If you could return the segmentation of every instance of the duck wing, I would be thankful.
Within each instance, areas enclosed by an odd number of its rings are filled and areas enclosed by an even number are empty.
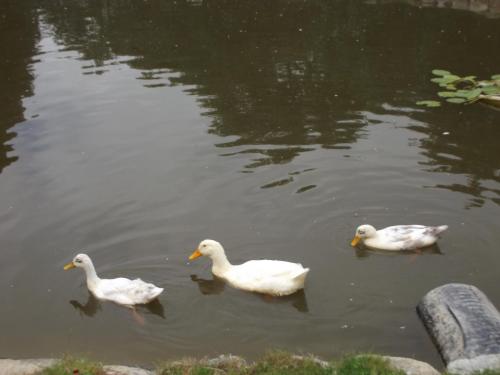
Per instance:
[[[258,278],[277,278],[294,277],[304,272],[305,270],[302,264],[283,261],[273,260],[252,260],[238,266],[238,271],[245,274],[249,277]]]
[[[437,239],[439,234],[447,229],[447,226],[432,227],[420,225],[399,225],[385,228],[379,231],[378,234],[384,241],[398,247],[403,250],[407,249],[408,250],[420,248],[433,244]]]
[[[145,282],[140,279],[131,280],[126,278],[118,278],[114,279],[106,279],[102,280],[98,287],[98,292],[103,296],[98,296],[98,297],[116,302],[120,304],[127,305],[144,304],[150,302],[163,292],[163,290],[150,283]]]

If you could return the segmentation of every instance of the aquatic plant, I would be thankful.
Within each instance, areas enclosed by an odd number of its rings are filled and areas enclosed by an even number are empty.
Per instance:
[[[500,106],[500,74],[491,75],[491,79],[483,80],[478,80],[476,76],[467,76],[461,77],[445,70],[439,69],[435,69],[431,72],[436,76],[430,80],[440,86],[443,90],[438,92],[438,96],[451,103],[458,104],[470,104],[478,101],[482,101],[495,106]],[[437,100],[422,100],[415,104],[430,107],[439,107],[442,103]]]

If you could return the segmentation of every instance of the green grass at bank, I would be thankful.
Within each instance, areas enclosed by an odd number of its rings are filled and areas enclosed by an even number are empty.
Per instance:
[[[163,364],[157,370],[159,375],[272,375],[387,375],[404,375],[404,372],[392,369],[386,360],[381,357],[369,355],[351,356],[334,363],[330,363],[324,364],[312,357],[306,356],[296,356],[289,353],[278,351],[268,353],[263,359],[244,367],[232,364],[219,366],[215,367],[207,365],[206,361],[188,360]]]
[[[241,361],[224,361],[217,364],[204,360],[185,359],[178,361],[167,362],[158,366],[155,373],[161,375],[300,375],[406,375],[403,371],[392,368],[384,358],[374,355],[350,355],[333,362],[322,362],[311,356],[299,356],[281,351],[272,351],[256,362],[246,365],[242,364]],[[67,356],[53,366],[42,371],[39,375],[73,375],[73,370],[78,369],[80,375],[106,375],[102,364],[85,359]],[[474,375],[500,375],[500,371],[487,370]],[[446,373],[443,375],[451,375]]]
[[[103,369],[103,365],[101,363],[93,361],[83,358],[77,358],[70,356],[66,356],[61,360],[54,365],[50,367],[43,370],[39,375],[72,375],[73,371],[77,369],[80,375],[106,375]]]

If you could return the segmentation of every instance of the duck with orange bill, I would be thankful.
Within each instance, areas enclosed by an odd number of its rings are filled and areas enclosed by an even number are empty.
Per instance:
[[[393,251],[416,250],[433,245],[438,239],[441,233],[448,229],[448,225],[434,226],[412,225],[401,225],[391,226],[383,229],[377,230],[371,225],[365,224],[358,227],[350,245],[354,247],[361,243],[368,247],[373,249]]]
[[[234,265],[230,263],[221,244],[216,241],[208,239],[201,242],[198,247],[190,256],[188,260],[193,260],[203,256],[209,257],[212,261],[212,273],[216,276],[223,279],[232,286],[239,289],[276,296],[282,296],[289,295],[299,290],[304,288],[305,280],[310,268],[304,268],[302,264],[276,260],[251,260],[239,265]]]
[[[131,280],[126,278],[102,279],[98,277],[91,259],[87,254],[79,254],[74,257],[73,261],[64,266],[64,270],[79,268],[83,269],[86,275],[86,283],[90,292],[98,299],[111,301],[129,307],[140,304],[146,304],[154,300],[163,292],[163,288],[160,288],[150,283],[145,282],[140,279]]]

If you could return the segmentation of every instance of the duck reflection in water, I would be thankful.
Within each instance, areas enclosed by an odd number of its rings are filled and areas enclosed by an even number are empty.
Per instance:
[[[409,256],[410,261],[415,261],[418,256],[429,254],[437,254],[441,255],[443,254],[440,249],[438,244],[435,244],[421,249],[400,251],[393,251],[373,249],[367,247],[362,245],[355,249],[355,253],[358,258],[367,258],[373,255],[398,256]]]
[[[290,295],[278,297],[256,293],[248,292],[244,292],[246,293],[258,296],[259,298],[268,303],[286,304],[290,304],[300,312],[309,312],[305,293],[303,289],[302,289]],[[191,280],[198,284],[199,291],[204,295],[219,295],[225,290],[226,284],[224,280],[215,276],[211,279],[204,279],[200,278],[196,275],[191,275]]]
[[[145,305],[136,305],[134,309],[131,310],[134,318],[140,325],[145,323],[144,319],[140,313],[146,311],[147,313],[159,316],[163,319],[165,319],[164,307],[158,299],[156,299],[151,302]],[[76,300],[70,300],[69,303],[79,312],[81,316],[85,315],[86,316],[91,317],[95,316],[97,312],[102,310],[101,300],[100,302],[93,294],[89,292],[88,295],[87,301],[83,304]]]

